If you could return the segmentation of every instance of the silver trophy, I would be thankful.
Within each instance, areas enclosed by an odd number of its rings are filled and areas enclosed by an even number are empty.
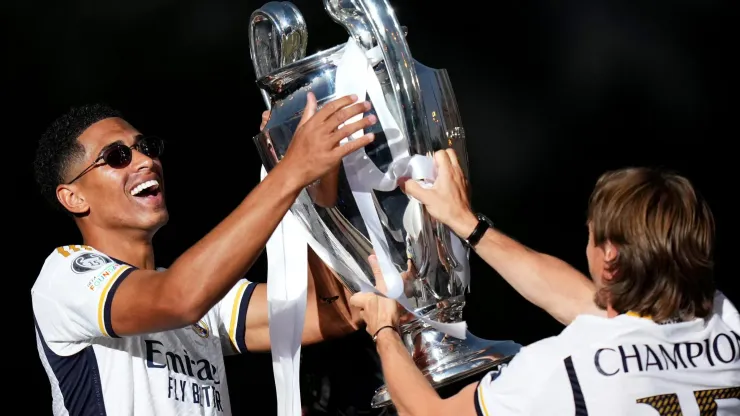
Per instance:
[[[372,195],[392,263],[399,273],[410,272],[404,282],[404,290],[417,317],[409,313],[401,327],[402,338],[415,363],[436,389],[482,373],[509,361],[522,346],[511,341],[489,341],[468,334],[465,339],[451,337],[430,326],[417,316],[441,322],[461,322],[467,288],[468,254],[457,237],[446,227],[429,216],[423,206],[397,188],[389,191],[373,191]],[[455,97],[446,70],[426,67],[412,58],[405,38],[407,29],[399,25],[393,10],[387,0],[324,0],[324,8],[334,21],[344,27],[353,41],[366,51],[374,50],[383,55],[372,67],[380,84],[387,106],[406,140],[404,144],[412,155],[429,155],[440,149],[454,147],[466,176],[468,172],[465,138]],[[288,2],[269,2],[252,14],[250,25],[250,49],[258,84],[271,116],[265,128],[254,140],[268,173],[285,154],[299,122],[309,90],[314,93],[320,106],[339,97],[336,91],[337,69],[349,42],[305,58],[307,34],[305,21],[296,7]],[[353,293],[361,290],[358,278],[374,286],[374,277],[367,259],[375,250],[344,170],[340,169],[336,190],[332,184],[328,197],[324,186],[313,184],[302,191],[291,210],[313,239],[309,244],[327,264],[332,265],[344,285]],[[389,134],[380,122],[364,132],[375,132],[375,141],[365,148],[366,154],[380,171],[385,172],[393,160]],[[373,407],[389,406],[392,400],[384,385],[377,390],[372,402]],[[409,229],[409,218],[417,218],[413,230]],[[373,102],[372,114],[378,104]]]

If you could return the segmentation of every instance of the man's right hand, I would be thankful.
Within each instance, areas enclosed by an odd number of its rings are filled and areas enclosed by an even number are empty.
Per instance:
[[[430,215],[447,226],[460,237],[467,238],[475,228],[478,221],[470,207],[466,178],[459,164],[457,156],[453,149],[435,151],[434,158],[438,174],[434,184],[431,188],[424,188],[418,183],[412,180],[407,180],[398,184],[405,193],[421,202],[426,208]]]
[[[367,116],[358,121],[339,127],[351,118],[370,110],[370,102],[355,103],[357,97],[353,95],[340,98],[327,104],[317,112],[317,102],[315,96],[310,91],[307,95],[307,102],[302,118],[285,155],[278,165],[291,170],[291,176],[299,181],[299,187],[304,187],[312,183],[336,167],[343,157],[365,146],[373,141],[374,135],[370,133],[340,146],[340,141],[358,131],[373,125],[377,120],[374,115]]]
[[[350,305],[360,310],[360,315],[366,326],[366,331],[372,336],[376,335],[378,330],[386,326],[391,326],[397,329],[401,319],[402,307],[393,299],[379,296],[374,293],[361,292],[353,294],[350,300]],[[382,293],[386,293],[387,289],[376,255],[372,254],[368,259],[376,281],[376,288]]]

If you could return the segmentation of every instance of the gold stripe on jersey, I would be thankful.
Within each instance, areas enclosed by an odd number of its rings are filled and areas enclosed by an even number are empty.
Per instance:
[[[119,277],[124,271],[131,267],[127,265],[121,265],[105,286],[100,296],[98,310],[98,320],[99,328],[102,334],[107,337],[110,337],[105,328],[104,312],[105,302],[108,294],[112,285]]]
[[[478,400],[480,404],[480,409],[482,412],[484,416],[488,416],[490,415],[487,409],[484,398],[483,389],[483,383],[479,383],[481,384],[478,386],[476,394],[478,394]]]
[[[92,247],[85,245],[70,245],[66,246],[56,247],[56,251],[65,258],[73,254],[70,252],[78,252],[82,250],[93,251]]]
[[[244,353],[243,351],[239,351],[238,346],[236,339],[236,333],[237,322],[239,318],[238,315],[240,303],[242,299],[245,290],[249,284],[249,282],[245,281],[239,287],[235,296],[232,307],[231,319],[230,323],[229,332],[229,337],[234,347],[240,352]]]

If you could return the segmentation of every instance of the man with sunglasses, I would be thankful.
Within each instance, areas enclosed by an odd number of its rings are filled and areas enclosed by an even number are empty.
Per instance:
[[[229,415],[230,408],[223,361],[224,354],[270,350],[266,288],[243,278],[301,190],[336,167],[344,156],[373,141],[372,134],[339,146],[340,140],[375,123],[374,115],[343,126],[345,121],[368,110],[370,105],[350,95],[328,103],[318,112],[316,98],[310,93],[301,123],[284,158],[229,216],[166,269],[156,268],[151,238],[168,221],[161,155],[165,147],[161,139],[141,134],[114,110],[97,104],[74,109],[54,122],[41,139],[35,162],[36,177],[43,194],[56,206],[72,216],[82,235],[81,243],[58,247],[48,256],[33,287],[32,299],[39,356],[51,383],[54,415]],[[359,322],[347,305],[347,294],[316,255],[309,252],[309,292],[303,343],[312,343],[355,330]],[[340,301],[321,303],[319,296],[340,294]]]

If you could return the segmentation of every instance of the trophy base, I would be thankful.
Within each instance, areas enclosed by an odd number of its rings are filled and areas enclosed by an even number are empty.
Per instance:
[[[465,340],[450,337],[430,327],[426,327],[418,331],[404,331],[403,339],[417,366],[435,389],[439,389],[466,378],[471,378],[471,382],[477,381],[484,373],[495,369],[503,364],[507,363],[520,351],[521,345],[511,341],[492,341],[476,337],[469,332]],[[393,403],[386,385],[377,389],[371,402],[373,408],[387,407]]]

